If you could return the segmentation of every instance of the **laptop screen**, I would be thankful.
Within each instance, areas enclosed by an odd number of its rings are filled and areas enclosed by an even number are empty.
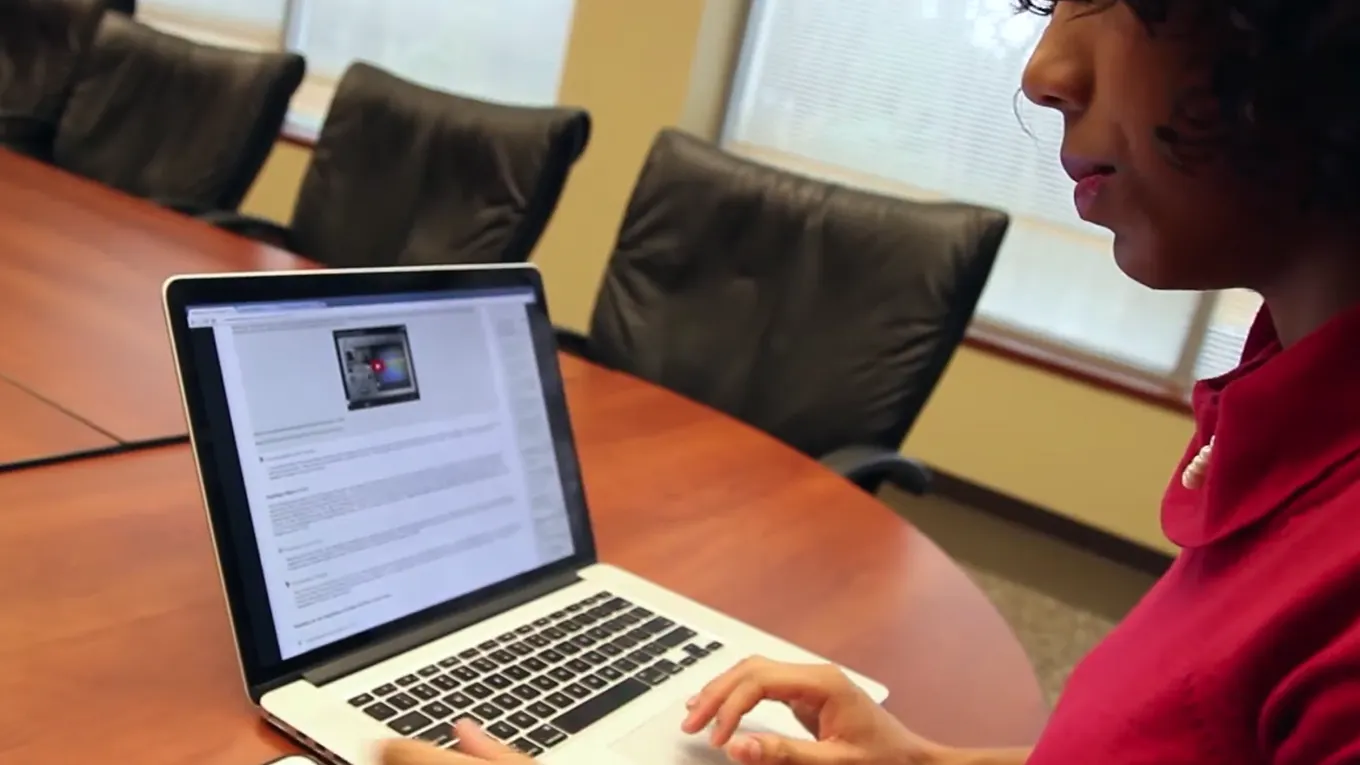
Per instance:
[[[189,307],[187,319],[195,344],[214,355],[231,427],[244,497],[280,661],[295,657],[566,558],[576,552],[531,324],[532,288],[508,288]]]

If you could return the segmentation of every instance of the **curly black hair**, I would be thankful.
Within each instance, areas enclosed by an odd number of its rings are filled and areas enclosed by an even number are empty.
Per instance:
[[[1288,183],[1299,189],[1307,202],[1344,214],[1360,213],[1360,3],[1355,0],[1015,0],[1018,10],[1049,15],[1060,2],[1076,3],[1098,13],[1120,2],[1126,6],[1156,35],[1174,16],[1207,49],[1209,72],[1204,86],[1180,95],[1176,108],[1156,134],[1171,161],[1187,167],[1215,152],[1225,152],[1233,168],[1269,181]]]

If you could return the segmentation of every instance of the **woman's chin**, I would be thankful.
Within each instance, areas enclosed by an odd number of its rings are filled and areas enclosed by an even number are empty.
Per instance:
[[[1161,250],[1140,237],[1125,235],[1115,232],[1113,247],[1113,256],[1116,264],[1125,275],[1137,282],[1150,288],[1160,290],[1185,289],[1184,285],[1179,284],[1176,278],[1174,264]]]

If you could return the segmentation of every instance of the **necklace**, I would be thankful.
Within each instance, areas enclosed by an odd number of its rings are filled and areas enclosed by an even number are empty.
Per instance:
[[[1212,436],[1209,443],[1200,449],[1183,471],[1181,477],[1182,484],[1185,488],[1193,490],[1202,487],[1212,454],[1214,440]]]

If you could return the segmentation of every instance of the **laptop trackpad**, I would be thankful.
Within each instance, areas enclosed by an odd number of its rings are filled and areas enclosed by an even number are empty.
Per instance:
[[[678,728],[686,713],[683,703],[678,703],[673,707],[661,712],[617,740],[612,747],[613,751],[636,765],[654,765],[661,762],[670,765],[732,765],[731,761],[721,749],[715,748],[708,743],[707,731],[692,736],[684,733]],[[810,738],[797,723],[787,709],[779,705],[766,703],[761,705],[744,719],[737,733],[776,733],[787,737]]]

